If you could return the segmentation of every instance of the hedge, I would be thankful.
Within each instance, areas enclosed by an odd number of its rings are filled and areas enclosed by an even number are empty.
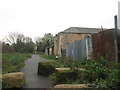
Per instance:
[[[38,65],[38,74],[41,75],[47,76],[55,72],[56,70],[55,71],[55,66],[50,64],[50,62],[48,61],[44,61],[46,62],[39,62]]]

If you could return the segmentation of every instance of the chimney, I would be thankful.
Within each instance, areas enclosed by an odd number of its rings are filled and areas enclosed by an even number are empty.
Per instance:
[[[117,15],[115,15],[114,18],[115,30],[119,29],[118,28],[117,23],[118,25],[117,20]]]

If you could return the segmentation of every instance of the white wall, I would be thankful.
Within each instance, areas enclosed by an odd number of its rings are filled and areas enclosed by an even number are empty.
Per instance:
[[[118,29],[120,29],[120,2],[119,0],[118,7]]]

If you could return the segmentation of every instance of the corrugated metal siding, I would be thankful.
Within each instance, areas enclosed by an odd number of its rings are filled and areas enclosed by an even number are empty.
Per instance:
[[[116,31],[114,30],[105,30],[107,31],[103,31],[96,34],[92,35],[92,40],[93,54],[96,59],[97,59],[97,55],[102,56],[106,59],[110,61],[114,61],[116,59],[115,56],[115,52],[116,54],[115,49],[115,40],[116,36],[115,38]]]
[[[92,45],[91,47],[92,43],[91,45],[91,39],[89,38],[87,39],[81,40],[75,41],[77,42],[69,43],[69,44],[66,50],[66,56],[72,56],[70,57],[74,60],[79,60],[77,59],[81,60],[88,57],[87,53],[88,54],[90,54],[92,50]]]

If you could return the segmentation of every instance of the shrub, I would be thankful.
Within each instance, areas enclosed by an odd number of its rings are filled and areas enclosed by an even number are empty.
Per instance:
[[[96,61],[92,60],[88,60],[74,61],[62,61],[64,60],[57,61],[57,63],[56,67],[68,67],[72,69],[73,70],[67,71],[58,71],[57,73],[53,73],[52,75],[49,76],[51,77],[55,84],[84,84],[82,83],[88,84],[91,86],[89,87],[102,88],[112,88],[116,89],[119,85],[120,87],[120,79],[119,81],[118,77],[120,74],[120,72],[118,72],[119,67],[120,69],[120,65],[119,63],[111,62],[108,61],[103,58],[99,58],[101,59]],[[80,71],[82,70],[78,70],[81,68],[85,68],[87,70]]]
[[[94,72],[87,70],[82,71],[78,71],[76,70],[77,75],[76,76],[77,78],[76,83],[79,84],[87,83],[85,84],[90,83],[94,81],[96,77],[94,73]],[[93,76],[94,76],[94,77],[93,78]]]
[[[55,73],[54,72],[51,76],[50,74],[50,78],[54,81],[54,84],[69,84],[73,82],[77,79],[76,76],[77,75],[76,72],[75,72],[72,70],[66,70],[64,71],[59,71]]]
[[[102,59],[98,61],[99,62],[93,61],[91,60],[82,62],[83,66],[91,72],[94,72],[94,74],[92,73],[88,73],[89,76],[92,76],[87,78],[93,78],[92,82],[88,82],[91,83],[92,87],[103,88],[116,88],[118,84],[119,85],[120,85],[120,81],[118,79],[118,72],[119,74],[118,69],[119,64],[117,63],[108,62],[107,60]]]
[[[21,72],[16,72],[18,73],[13,73],[3,74],[2,77],[2,88],[22,88],[24,86],[25,82],[25,78],[23,73]]]
[[[46,76],[51,74],[55,72],[56,70],[55,71],[55,66],[50,64],[50,62],[41,62],[39,63],[38,64],[38,74],[41,75],[42,75]]]
[[[57,84],[57,75],[56,74],[58,73],[53,73],[49,75],[49,77],[53,82],[53,84]]]

